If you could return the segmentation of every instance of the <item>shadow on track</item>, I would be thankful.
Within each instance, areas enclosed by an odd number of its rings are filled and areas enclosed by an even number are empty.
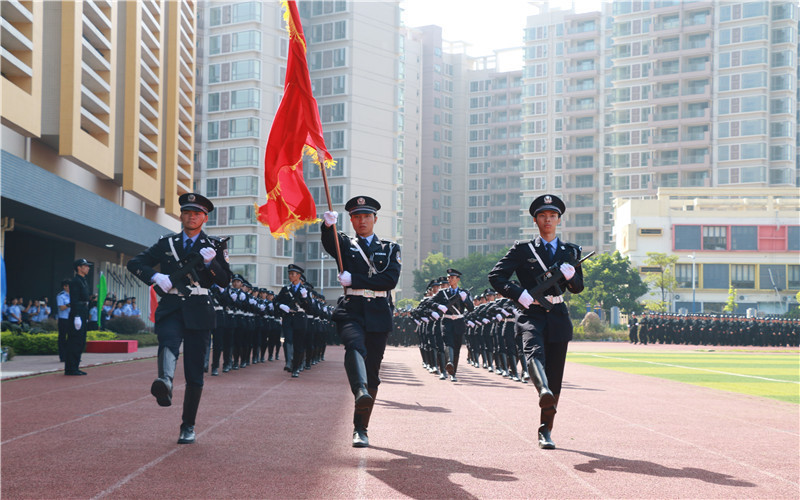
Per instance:
[[[372,449],[397,455],[399,458],[384,460],[370,458],[367,468],[367,472],[399,492],[412,498],[453,498],[474,500],[478,499],[450,479],[451,474],[467,474],[479,480],[507,482],[518,480],[511,472],[503,469],[473,466],[454,460],[415,454],[407,451],[371,446]]]
[[[722,474],[698,468],[686,467],[680,469],[667,467],[653,462],[641,460],[631,460],[582,451],[565,449],[560,450],[575,453],[592,458],[588,462],[573,466],[577,471],[593,473],[599,470],[604,470],[661,477],[687,478],[700,480],[709,483],[735,487],[755,487],[755,484],[745,481],[738,480],[726,474]]]
[[[416,411],[421,411],[435,413],[450,413],[453,411],[448,408],[437,406],[423,406],[418,403],[414,404],[408,404],[385,400],[378,399],[374,405],[386,407],[388,409],[392,409]]]

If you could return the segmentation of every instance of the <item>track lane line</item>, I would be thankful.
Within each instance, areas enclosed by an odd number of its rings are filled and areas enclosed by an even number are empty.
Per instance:
[[[113,485],[105,490],[92,497],[93,500],[105,497],[109,495],[140,475],[183,448],[177,447],[146,464],[142,466]],[[226,417],[208,427],[203,431],[197,434],[197,438],[201,437],[219,426],[228,422],[240,413],[254,405],[267,395],[276,389],[287,383],[291,379],[284,379],[284,380],[266,390],[257,398],[252,400],[248,403],[231,413]]]

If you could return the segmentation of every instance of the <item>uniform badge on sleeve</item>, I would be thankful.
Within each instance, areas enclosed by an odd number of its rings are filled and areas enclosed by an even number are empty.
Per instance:
[[[396,261],[400,264],[402,264],[401,259],[400,251],[398,250],[396,253]]]
[[[228,263],[230,263],[229,259],[229,255],[228,250],[227,248],[223,250],[223,252],[224,260]]]

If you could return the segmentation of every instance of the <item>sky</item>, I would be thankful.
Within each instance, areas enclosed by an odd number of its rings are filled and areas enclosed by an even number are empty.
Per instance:
[[[471,56],[492,55],[494,50],[522,46],[525,25],[528,16],[538,13],[537,3],[545,3],[526,0],[490,0],[486,1],[464,0],[401,0],[405,25],[412,27],[424,26],[432,24],[441,26],[443,30],[443,39],[447,41],[464,41],[470,44],[466,51]],[[550,7],[571,8],[573,0],[549,0]],[[574,0],[576,8],[580,12],[596,1],[584,0]],[[522,65],[521,55],[518,65]]]

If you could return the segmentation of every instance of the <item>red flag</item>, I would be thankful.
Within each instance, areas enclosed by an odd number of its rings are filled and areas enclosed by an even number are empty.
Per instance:
[[[273,237],[287,238],[296,230],[305,225],[318,222],[315,203],[304,181],[302,165],[303,154],[308,154],[316,164],[320,164],[318,151],[322,151],[325,167],[332,167],[335,163],[325,146],[317,104],[313,94],[306,58],[306,44],[295,0],[284,1],[284,16],[289,34],[289,47],[284,94],[271,127],[265,154],[265,180],[268,202],[258,208],[258,221],[269,227]]]
[[[154,287],[156,285],[150,285],[150,309],[149,318],[151,322],[155,323],[155,313],[158,305],[158,301],[157,294]]]

